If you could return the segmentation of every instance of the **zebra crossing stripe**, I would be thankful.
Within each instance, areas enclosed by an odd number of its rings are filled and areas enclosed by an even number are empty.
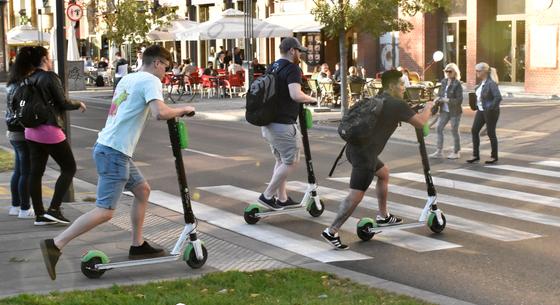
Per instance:
[[[516,241],[541,237],[539,235],[505,227],[471,220],[451,215],[445,213],[447,221],[447,227],[468,233],[492,239],[503,241]],[[417,219],[423,209],[388,201],[389,210],[399,216],[413,219]],[[319,187],[319,194],[324,198],[339,201],[343,200],[346,196],[347,192],[325,187]],[[377,199],[369,196],[364,196],[361,206],[368,209],[377,210]],[[288,189],[299,191],[305,191],[305,184],[297,181],[292,181],[287,184]],[[330,180],[348,183],[350,177],[342,178],[329,178]]]
[[[434,184],[438,186],[487,195],[505,198],[518,201],[529,202],[542,205],[560,208],[560,199],[552,197],[518,191],[472,183],[437,177],[432,177]],[[425,179],[424,176],[416,173],[406,172],[401,173],[395,173],[390,175],[393,177],[411,181],[420,182],[424,183]]]
[[[546,225],[557,227],[560,227],[560,217],[538,213],[520,209],[506,207],[490,203],[476,201],[454,196],[438,193],[438,202],[445,204],[467,209],[511,218]],[[426,191],[390,184],[389,187],[389,191],[396,194],[421,199],[425,199],[426,195]]]
[[[333,251],[331,246],[322,241],[311,238],[263,223],[257,227],[246,224],[242,216],[218,209],[209,206],[195,201],[191,201],[194,213],[197,219],[207,222],[214,225],[249,237],[263,242],[301,255],[324,263],[329,262],[371,259],[372,257],[352,251]],[[181,198],[177,196],[156,190],[152,190],[149,198],[149,202],[169,209],[183,214]]]
[[[546,166],[553,167],[560,167],[560,161],[559,161],[545,160],[547,161],[532,162],[531,164]]]
[[[560,172],[558,171],[554,171],[534,168],[526,167],[511,165],[490,165],[492,166],[487,166],[484,168],[492,169],[496,169],[526,173],[536,175],[545,176],[549,177],[560,178]]]
[[[443,172],[458,175],[469,177],[484,179],[494,181],[503,182],[523,186],[527,186],[535,188],[543,189],[547,190],[560,191],[560,184],[522,178],[514,177],[492,174],[476,171],[465,169],[449,169],[447,170],[439,170],[439,172]]]
[[[400,230],[387,230],[375,237],[376,240],[418,252],[424,252],[448,249],[461,247],[461,245],[439,240],[416,234]],[[260,193],[229,185],[220,185],[222,186],[198,187],[197,189],[213,193],[225,197],[248,203],[255,203]],[[334,220],[336,214],[325,209],[322,215],[317,218],[312,217],[305,211],[289,214],[292,216],[319,223],[325,226],[329,226]],[[355,234],[356,229],[356,225],[360,220],[351,216],[342,227],[341,229]],[[318,230],[317,236],[322,233]]]

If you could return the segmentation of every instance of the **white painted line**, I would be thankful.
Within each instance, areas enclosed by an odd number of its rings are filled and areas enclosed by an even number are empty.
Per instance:
[[[374,237],[376,240],[418,252],[424,252],[456,248],[461,246],[457,244],[447,242],[400,230],[387,230]],[[225,197],[248,203],[254,203],[260,194],[253,191],[229,185],[221,185],[223,186],[205,187],[200,187],[197,189],[207,191]],[[317,218],[310,216],[307,211],[303,210],[299,213],[293,213],[289,215],[318,223],[328,227],[334,220],[336,214],[327,210],[325,210],[321,216]],[[341,229],[356,234],[356,226],[359,221],[359,218],[350,217]],[[315,233],[319,237],[320,231]]]
[[[492,239],[503,241],[516,241],[540,237],[540,235],[521,231],[501,226],[471,220],[455,216],[445,213],[447,221],[447,227],[467,233],[473,234]],[[408,218],[417,219],[423,209],[413,207],[406,205],[388,201],[388,209],[398,215]],[[340,191],[335,189],[324,187],[319,187],[319,193],[322,197],[334,200],[340,201],[346,197],[347,192]],[[369,196],[365,196],[360,206],[368,209],[377,210],[377,199]],[[300,182],[294,181],[288,183],[288,189],[301,190],[304,184]],[[346,177],[344,178],[334,178],[330,180],[348,183],[350,178]],[[424,202],[420,203],[423,207]]]
[[[227,157],[215,154],[205,152],[192,149],[182,149],[185,151],[191,152],[207,156],[216,158],[225,159],[230,159]]]
[[[246,224],[243,217],[229,212],[214,208],[204,204],[192,201],[193,210],[196,218],[214,225],[249,237],[272,245],[324,263],[329,262],[371,259],[372,257],[368,256],[352,251],[336,251],[325,242],[314,239],[263,223],[257,226]],[[151,192],[149,200],[152,203],[172,210],[183,214],[181,198],[177,196],[156,190]]]
[[[95,132],[98,133],[99,131],[99,130],[88,128],[72,124],[70,126],[75,128],[84,130],[89,131]]]
[[[560,199],[552,197],[518,191],[472,183],[465,182],[444,178],[432,177],[434,184],[438,186],[487,195],[525,202],[531,202],[537,204],[559,208],[560,208]],[[416,173],[406,172],[398,173],[391,174],[392,177],[424,183],[425,181],[424,176]]]
[[[541,169],[525,167],[510,165],[494,165],[490,166],[486,166],[486,168],[492,169],[496,169],[512,171],[526,173],[543,176],[558,178],[560,178],[560,172],[556,171],[545,170]]]
[[[554,167],[560,167],[560,161],[556,161],[546,160],[547,161],[532,162],[531,164],[541,165],[545,166]]]
[[[560,184],[522,178],[514,177],[492,174],[476,171],[465,169],[449,169],[447,170],[439,170],[439,172],[443,172],[458,175],[501,182],[523,186],[527,186],[542,189],[556,191],[560,191]]]

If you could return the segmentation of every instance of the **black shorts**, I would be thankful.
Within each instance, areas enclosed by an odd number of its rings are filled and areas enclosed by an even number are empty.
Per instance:
[[[352,165],[352,170],[350,180],[350,188],[360,190],[365,192],[369,187],[373,180],[376,172],[384,166],[383,162],[379,160],[374,148],[370,146],[357,146],[347,145],[346,154],[348,160]]]

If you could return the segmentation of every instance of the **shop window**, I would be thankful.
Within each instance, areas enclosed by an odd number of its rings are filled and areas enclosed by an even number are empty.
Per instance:
[[[497,13],[498,15],[519,14],[525,14],[525,0],[498,0],[497,3]]]
[[[449,16],[458,17],[462,16],[466,16],[466,9],[467,5],[466,0],[454,0],[456,1],[451,1],[451,3],[449,9]]]

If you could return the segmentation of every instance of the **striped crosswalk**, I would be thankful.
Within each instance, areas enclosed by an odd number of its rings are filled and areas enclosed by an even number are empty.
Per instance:
[[[560,178],[560,163],[555,161],[532,162],[529,166],[505,165],[486,166],[475,171],[472,167],[437,170],[432,176],[438,192],[438,203],[443,208],[447,221],[447,228],[442,235],[435,235],[423,225],[416,223],[426,199],[424,176],[415,172],[396,172],[391,174],[392,182],[389,186],[389,193],[410,199],[401,201],[391,200],[388,205],[391,212],[405,218],[406,225],[389,228],[374,237],[374,241],[416,252],[442,251],[468,246],[469,239],[460,237],[469,235],[499,242],[515,242],[546,237],[543,231],[548,227],[560,227],[560,213],[545,213],[543,207],[555,211],[560,207],[560,181],[553,178]],[[321,230],[332,223],[341,201],[347,196],[349,177],[328,178],[317,190],[319,195],[325,202],[325,210],[320,217],[311,217],[305,209],[275,219],[264,219],[255,225],[247,225],[242,217],[246,204],[255,203],[263,186],[249,189],[233,185],[215,185],[196,187],[200,192],[214,196],[202,196],[204,202],[193,202],[193,209],[198,219],[318,261],[325,262],[371,259],[372,255],[362,246],[357,237],[352,240],[346,238],[356,233],[356,225],[361,217],[374,217],[378,208],[376,197],[365,196],[360,206],[341,228],[346,237],[344,241],[351,244],[351,251],[336,252],[319,238]],[[150,198],[151,202],[170,209],[181,212],[182,206],[179,197],[154,190]],[[307,183],[300,181],[289,181],[286,186],[289,192],[304,193],[308,187]],[[285,221],[298,219],[309,223],[309,230],[299,231]],[[510,220],[493,223],[475,215],[489,215]],[[222,202],[219,208],[211,205],[217,201]],[[523,202],[514,206],[509,202]]]

